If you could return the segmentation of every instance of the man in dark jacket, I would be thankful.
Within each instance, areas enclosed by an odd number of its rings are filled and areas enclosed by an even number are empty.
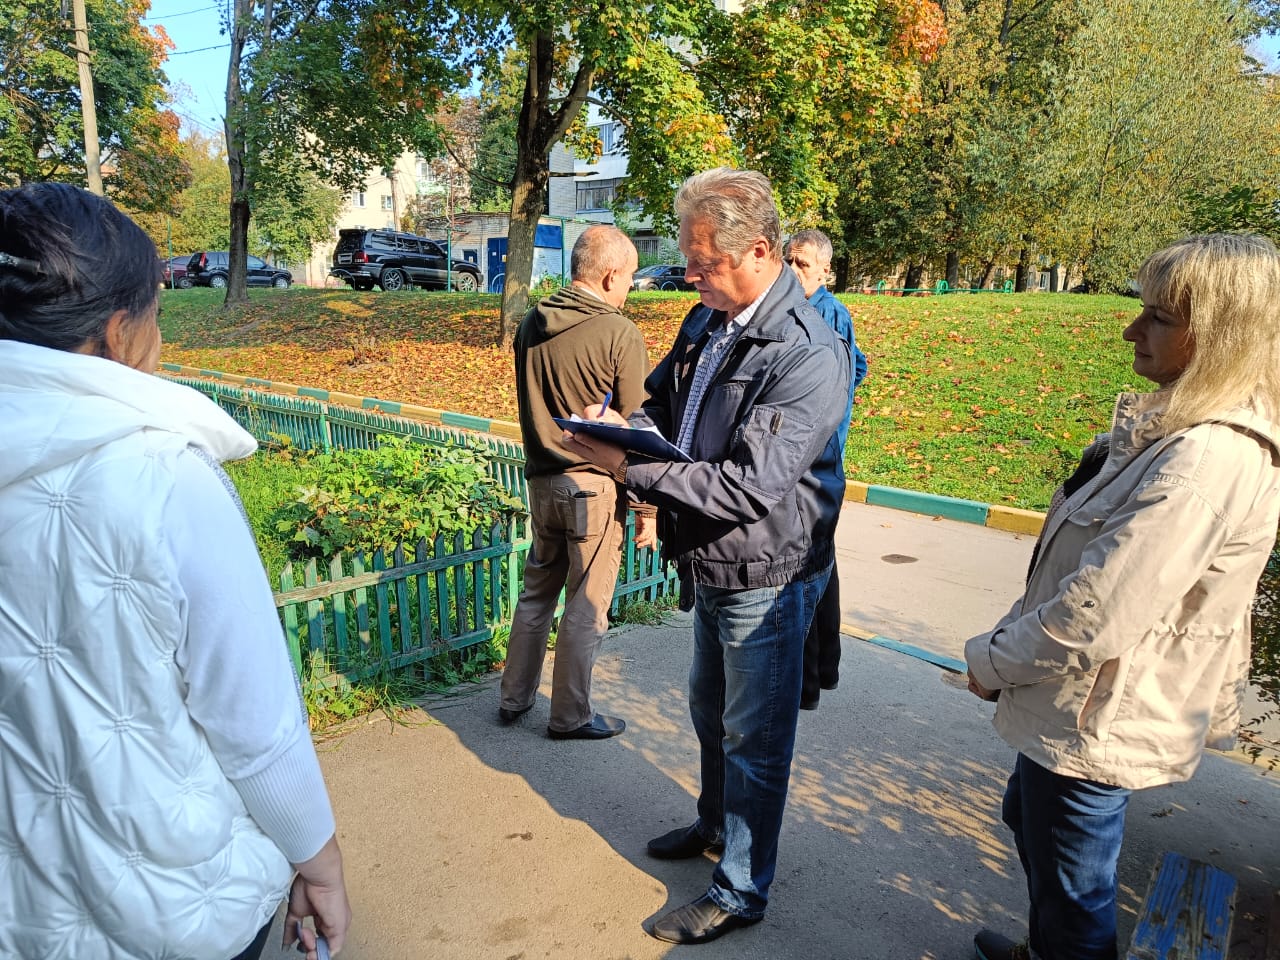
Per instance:
[[[675,943],[702,943],[762,919],[773,879],[798,715],[804,637],[834,560],[833,533],[845,484],[829,444],[845,406],[850,374],[850,355],[806,299],[794,275],[782,265],[780,222],[768,180],[759,173],[720,168],[691,177],[675,198],[687,276],[703,301],[688,314],[673,348],[645,382],[650,397],[629,423],[655,427],[694,462],[648,461],[580,434],[570,445],[613,473],[633,495],[657,506],[665,554],[693,585],[694,647],[690,679],[690,709],[701,753],[701,787],[695,823],[649,841],[649,854],[662,859],[693,858],[711,849],[723,849],[707,894],[659,918],[648,931],[656,938]]]
[[[853,360],[853,371],[845,411],[837,430],[829,442],[837,455],[843,477],[843,458],[854,398],[854,391],[866,375],[867,363],[865,356],[857,347],[854,326],[848,309],[832,295],[825,285],[831,264],[833,249],[830,239],[820,230],[808,229],[794,234],[786,243],[784,258],[799,281],[806,297],[836,334],[846,343]],[[805,644],[801,709],[812,710],[818,707],[821,689],[835,690],[839,680],[841,608],[838,571],[834,565],[826,588],[816,610]]]
[[[627,501],[613,477],[559,442],[562,431],[551,418],[569,416],[591,406],[598,415],[603,401],[622,414],[633,412],[644,399],[643,382],[649,365],[644,340],[636,326],[621,313],[637,264],[636,250],[626,235],[612,226],[600,225],[586,229],[571,251],[572,284],[534,306],[522,321],[515,339],[515,366],[520,422],[524,441],[533,541],[524,569],[522,591],[514,613],[501,692],[500,720],[509,725],[535,703],[552,620],[562,588],[566,596],[557,634],[548,735],[554,739],[603,739],[623,732],[624,721],[595,713],[590,700],[591,675],[599,645],[608,627],[607,615],[617,578]],[[640,521],[637,544],[653,545],[652,521]]]

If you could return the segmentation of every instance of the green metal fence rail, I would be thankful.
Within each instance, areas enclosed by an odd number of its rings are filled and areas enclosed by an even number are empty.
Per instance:
[[[495,626],[509,620],[519,592],[523,559],[532,545],[526,519],[491,529],[396,549],[389,559],[381,550],[372,557],[339,554],[325,563],[286,566],[275,599],[281,614],[293,661],[300,674],[310,662],[310,679],[324,683],[407,669],[442,653],[489,641]],[[490,475],[528,506],[522,444],[503,438],[377,412],[335,405],[305,396],[283,396],[210,380],[164,375],[208,395],[262,443],[278,443],[283,436],[299,449],[365,449],[377,446],[379,436],[393,435],[439,446],[456,446],[479,441],[485,448]],[[676,592],[677,580],[653,549],[634,547],[634,514],[627,514],[622,562],[610,610],[615,616],[633,600],[653,601]],[[453,423],[467,422],[463,415],[451,415]]]
[[[312,559],[299,572],[290,564],[281,572],[281,592],[276,595],[293,664],[300,674],[308,664],[310,681],[334,683],[340,675],[352,681],[377,673],[402,671],[441,654],[487,641],[514,601],[516,582],[513,571],[516,552],[513,531],[499,524],[489,530],[423,541],[410,548],[398,546],[389,559],[381,549],[368,560],[361,554],[332,556],[325,568]]]
[[[376,446],[380,435],[399,436],[438,446],[458,446],[479,440],[484,445],[491,475],[508,491],[526,501],[523,448],[519,443],[459,428],[453,428],[373,411],[350,408],[307,397],[285,396],[209,380],[161,374],[168,379],[193,388],[209,396],[260,442],[270,444],[285,436],[298,449],[366,449]]]
[[[874,288],[867,288],[862,292],[883,295],[905,294],[941,295],[952,293],[1014,293],[1014,281],[1010,279],[1005,280],[1001,286],[990,288],[950,287],[945,279],[940,279],[931,287],[905,288],[890,287],[885,280],[878,281]]]

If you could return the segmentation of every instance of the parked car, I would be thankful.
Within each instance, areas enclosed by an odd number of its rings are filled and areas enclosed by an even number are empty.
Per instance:
[[[685,265],[659,264],[642,268],[634,274],[632,288],[637,291],[643,290],[690,291],[695,287],[685,280]]]
[[[191,256],[186,267],[186,274],[195,285],[222,288],[227,286],[229,274],[229,254],[225,251],[202,251]],[[247,255],[247,285],[252,286],[269,286],[283,289],[290,286],[293,278],[288,270],[271,266],[259,257]]]
[[[474,291],[480,287],[480,271],[474,263],[458,259],[449,261],[441,244],[434,240],[409,233],[361,228],[340,229],[330,274],[359,290],[370,290],[375,284],[385,291],[408,289],[414,286],[444,289],[451,276],[453,290]]]
[[[187,265],[193,255],[189,254],[172,258],[162,261],[163,282],[164,286],[171,289],[186,289],[193,286],[193,282],[187,275]]]

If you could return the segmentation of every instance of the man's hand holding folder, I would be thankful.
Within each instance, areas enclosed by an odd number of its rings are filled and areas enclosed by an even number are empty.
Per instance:
[[[584,410],[582,416],[576,416],[569,420],[555,418],[556,423],[564,429],[562,443],[596,465],[616,475],[620,472],[627,451],[650,459],[689,462],[690,458],[666,440],[655,428],[632,428],[628,422],[614,410],[606,409],[602,415],[600,408],[593,405]]]

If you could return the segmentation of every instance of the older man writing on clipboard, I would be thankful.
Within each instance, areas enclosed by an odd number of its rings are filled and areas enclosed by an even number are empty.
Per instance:
[[[648,930],[655,938],[674,943],[704,943],[763,918],[775,869],[799,707],[804,638],[833,562],[833,533],[845,484],[827,444],[845,407],[850,373],[850,354],[806,299],[797,278],[782,265],[780,221],[768,180],[759,173],[720,168],[691,177],[675,198],[687,276],[702,300],[687,316],[672,349],[645,381],[649,399],[628,421],[610,411],[605,419],[620,426],[653,427],[690,457],[691,463],[642,458],[582,433],[566,434],[562,442],[613,475],[632,496],[657,506],[665,558],[674,561],[693,590],[694,629],[688,699],[701,756],[701,788],[694,822],[650,841],[647,852],[658,859],[690,858],[720,848],[721,858],[705,894],[657,919]],[[599,406],[582,410],[584,418],[597,418]]]

